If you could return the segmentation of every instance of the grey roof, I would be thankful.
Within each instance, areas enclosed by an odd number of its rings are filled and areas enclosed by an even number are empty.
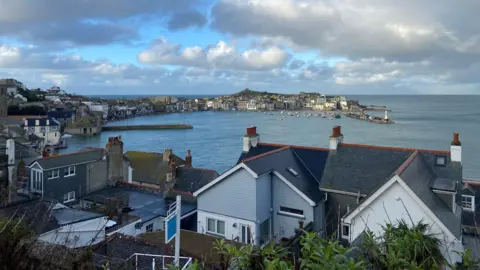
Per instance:
[[[329,155],[326,163],[322,181],[319,187],[329,189],[362,194],[369,195],[388,180],[392,174],[410,155],[413,151],[389,149],[391,148],[361,146],[353,145],[343,145],[341,144],[336,151],[332,151]]]
[[[257,147],[253,147],[247,152],[242,152],[237,162],[237,164],[241,163],[242,161],[243,160],[268,152],[284,147],[285,146],[279,145],[275,145],[260,143],[259,144],[258,142]]]
[[[219,176],[219,175],[216,171],[212,170],[196,168],[179,167],[177,168],[175,184],[174,189],[180,191],[193,193],[204,186]]]
[[[79,222],[85,221],[96,218],[104,216],[103,214],[92,212],[84,211],[76,209],[66,208],[60,208],[52,211],[52,215],[54,216],[58,223],[58,224],[63,226],[66,225]]]
[[[19,118],[7,117],[0,117],[0,125],[9,126],[13,126],[22,125],[24,123],[23,119]]]
[[[87,150],[89,151],[78,152],[67,154],[37,159],[36,162],[45,170],[70,166],[75,164],[79,164],[93,162],[103,159],[104,149],[96,148],[98,149]]]
[[[279,151],[246,161],[245,164],[256,173],[259,175],[275,171],[282,175],[285,178],[293,185],[314,202],[318,202],[324,198],[323,192],[318,189],[318,184],[317,180],[320,181],[320,179],[316,179],[308,169],[303,161],[302,161],[294,148],[286,148]],[[310,151],[317,151],[319,156],[324,157],[316,160],[318,162],[317,166],[323,167],[328,155],[328,151],[312,150]],[[289,172],[288,168],[292,169],[299,174],[296,176]]]
[[[165,200],[162,192],[154,192],[138,189],[117,186],[115,187],[109,187],[93,193],[84,199],[102,204],[105,198],[114,197],[120,195],[124,195],[128,197],[128,206],[133,210],[128,214],[141,218],[143,223],[160,216],[165,217],[167,216],[168,207],[174,201]],[[182,202],[181,212],[183,216],[197,209],[196,204]]]
[[[27,126],[32,127],[37,126],[36,124],[37,119],[39,121],[39,125],[38,126],[59,126],[60,124],[57,120],[51,117],[39,117],[35,118],[26,118],[27,122]],[[49,122],[47,125],[47,120],[49,120]]]
[[[438,218],[456,237],[460,238],[461,234],[461,219],[462,211],[460,207],[456,205],[457,208],[454,214],[451,208],[432,191],[431,186],[432,181],[435,181],[436,177],[428,168],[429,166],[425,160],[423,153],[418,153],[409,165],[405,168],[403,172],[399,175],[402,179],[425,204]]]

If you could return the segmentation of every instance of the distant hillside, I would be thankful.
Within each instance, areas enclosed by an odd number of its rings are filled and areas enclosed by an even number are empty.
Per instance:
[[[264,92],[259,91],[251,90],[247,88],[237,93],[232,95],[232,96],[236,97],[237,96],[254,96],[271,95],[277,95],[277,93],[273,93],[264,91]]]

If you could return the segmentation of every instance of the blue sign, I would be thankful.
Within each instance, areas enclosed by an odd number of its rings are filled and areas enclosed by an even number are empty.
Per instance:
[[[171,214],[168,218],[167,216],[166,225],[166,230],[165,238],[166,236],[165,242],[166,244],[170,242],[176,235],[176,231],[177,227],[176,224],[177,220],[177,216],[174,212],[172,216]]]

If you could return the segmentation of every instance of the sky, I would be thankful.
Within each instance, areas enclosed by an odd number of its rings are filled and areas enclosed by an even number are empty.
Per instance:
[[[164,0],[14,0],[0,0],[0,78],[14,78],[23,82],[30,88],[59,86],[68,92],[89,95],[167,95],[231,94],[246,88],[280,93],[317,92],[333,94],[480,94],[480,0],[401,0]]]

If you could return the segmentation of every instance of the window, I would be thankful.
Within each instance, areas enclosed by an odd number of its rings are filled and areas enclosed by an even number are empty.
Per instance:
[[[59,177],[59,170],[52,170],[47,172],[48,179],[54,179]]]
[[[466,195],[462,195],[462,208],[466,210],[475,211],[475,198],[474,196]]]
[[[51,126],[50,128],[52,131],[56,131],[57,129],[57,127],[56,126]]]
[[[42,193],[43,189],[43,172],[38,170],[32,170],[31,173],[31,189],[33,192],[37,192]]]
[[[153,222],[152,224],[148,224],[146,227],[146,232],[153,232]]]
[[[251,244],[251,231],[250,226],[243,224],[240,225],[241,230],[241,232],[240,230],[241,236],[240,241],[243,243]]]
[[[224,221],[216,220],[211,218],[207,218],[207,232],[213,234],[221,235],[225,235],[225,223]]]
[[[342,224],[342,238],[347,239],[349,239],[350,231],[350,226],[347,224]]]
[[[299,209],[290,208],[288,207],[280,206],[280,210],[278,213],[283,215],[287,215],[297,217],[304,218],[304,211]]]
[[[64,196],[64,203],[69,203],[67,202],[75,201],[75,191],[70,191],[72,192],[65,193]]]
[[[436,165],[439,166],[446,166],[446,156],[436,156]]]
[[[73,166],[66,168],[64,171],[64,176],[67,177],[75,175],[75,166]]]

